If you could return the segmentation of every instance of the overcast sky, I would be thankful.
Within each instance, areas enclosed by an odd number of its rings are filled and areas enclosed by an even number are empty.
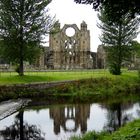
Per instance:
[[[91,41],[91,51],[97,51],[97,48],[101,43],[99,39],[99,36],[101,33],[100,29],[97,26],[98,19],[97,16],[97,12],[95,12],[91,5],[87,5],[77,4],[73,1],[75,0],[52,0],[52,1],[49,6],[50,12],[52,15],[56,15],[56,20],[59,20],[60,24],[61,22],[61,26],[62,28],[64,24],[77,24],[78,27],[80,27],[80,25],[84,20],[87,24],[87,26],[90,31]],[[140,34],[138,37],[138,41],[140,42]]]

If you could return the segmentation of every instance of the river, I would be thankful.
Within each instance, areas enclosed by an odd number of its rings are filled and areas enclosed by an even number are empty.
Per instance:
[[[80,135],[88,131],[100,131],[105,130],[111,132],[116,130],[123,125],[128,122],[140,117],[140,102],[129,101],[124,103],[117,102],[117,103],[86,103],[80,104],[82,103],[72,104],[59,104],[47,105],[41,104],[36,106],[31,104],[25,108],[16,112],[0,121],[0,140],[68,140],[71,136],[76,135]]]

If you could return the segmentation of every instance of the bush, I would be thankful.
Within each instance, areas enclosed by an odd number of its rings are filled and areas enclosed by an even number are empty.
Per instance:
[[[121,75],[121,67],[119,65],[115,64],[110,64],[109,68],[109,72],[114,75]]]

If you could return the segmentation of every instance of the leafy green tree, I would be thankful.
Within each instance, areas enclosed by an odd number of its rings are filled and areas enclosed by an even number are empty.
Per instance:
[[[23,64],[24,61],[28,61],[30,62],[34,61],[39,52],[39,46],[43,39],[43,36],[47,34],[52,26],[54,21],[54,17],[53,19],[48,13],[48,10],[47,5],[52,1],[50,0],[0,0],[0,33],[1,47],[2,55],[8,60],[15,63],[19,66],[17,71],[18,71],[20,76],[24,75],[24,71]]]
[[[112,74],[116,75],[120,75],[121,73],[121,66],[124,61],[126,61],[130,60],[130,55],[132,51],[132,44],[131,46],[133,39],[137,37],[138,31],[139,22],[138,18],[133,18],[135,19],[129,18],[129,14],[123,15],[122,16],[119,21],[115,22],[115,21],[110,24],[110,20],[109,22],[107,17],[106,19],[106,15],[103,10],[102,10],[98,17],[101,22],[98,26],[101,30],[102,28],[102,34],[100,38],[100,39],[103,44],[104,48],[106,52],[109,69]]]
[[[139,16],[140,12],[140,1],[138,0],[73,0],[77,3],[84,4],[90,4],[90,5],[92,4],[94,9],[97,10],[101,10],[103,7],[105,10],[106,15],[110,21],[117,21],[122,17],[120,16],[125,15],[129,13],[130,17],[133,18],[138,14]]]

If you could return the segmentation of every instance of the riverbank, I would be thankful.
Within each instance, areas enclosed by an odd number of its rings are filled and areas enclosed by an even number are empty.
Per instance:
[[[115,132],[111,134],[107,132],[89,132],[83,135],[84,136],[80,136],[78,137],[74,136],[69,140],[94,140],[92,139],[99,140],[139,140],[140,136],[140,119],[129,123],[122,127],[118,130]]]
[[[35,83],[37,82],[32,83],[20,84],[14,84],[0,85],[0,101],[4,100],[22,98],[45,98],[50,101],[65,100],[73,102],[78,102],[76,101],[82,102],[86,102],[98,100],[103,101],[101,100],[108,99],[119,98],[124,95],[128,95],[130,96],[134,94],[138,94],[139,96],[140,87],[140,83],[138,78],[136,75],[129,73],[118,76],[113,76],[99,77],[89,78],[74,80],[63,81],[49,82],[43,82]]]

